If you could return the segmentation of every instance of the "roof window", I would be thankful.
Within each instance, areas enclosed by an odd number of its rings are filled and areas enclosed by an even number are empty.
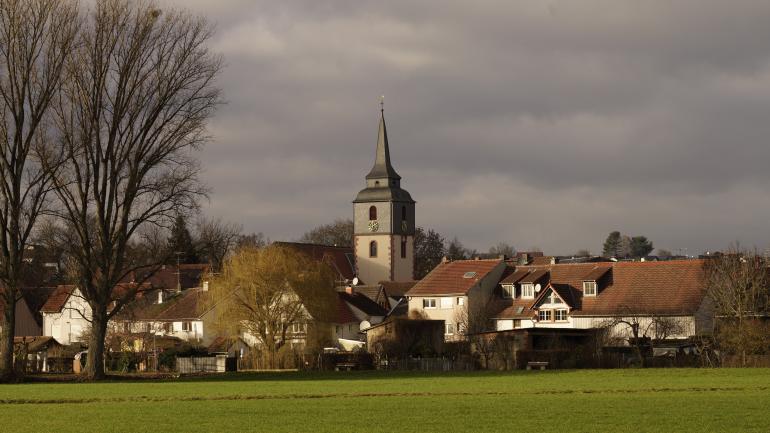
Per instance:
[[[463,278],[469,279],[472,278],[473,278],[478,274],[474,271],[468,271],[470,272],[466,272],[463,276]]]

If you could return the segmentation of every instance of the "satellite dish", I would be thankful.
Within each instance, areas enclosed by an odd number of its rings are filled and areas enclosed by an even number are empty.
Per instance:
[[[359,284],[359,279],[358,277],[354,277],[352,281],[352,285],[355,286]]]
[[[363,321],[360,323],[359,330],[362,331],[363,331],[371,327],[371,325],[369,321]]]
[[[539,293],[541,290],[541,286],[540,284],[536,284],[534,288],[535,292]]]

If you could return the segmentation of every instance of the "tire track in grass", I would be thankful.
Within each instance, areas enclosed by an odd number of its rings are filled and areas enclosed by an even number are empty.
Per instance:
[[[669,388],[613,389],[606,390],[600,389],[548,390],[525,392],[505,392],[499,391],[489,392],[485,391],[477,392],[405,392],[383,393],[374,392],[366,393],[334,393],[312,394],[270,394],[206,396],[164,396],[160,397],[144,396],[95,398],[18,399],[0,399],[0,404],[17,405],[74,404],[142,402],[229,401],[248,400],[279,400],[345,398],[386,398],[399,397],[490,396],[554,395],[585,394],[622,394],[704,392],[727,392],[768,391],[770,387],[762,386],[760,387],[705,387]]]

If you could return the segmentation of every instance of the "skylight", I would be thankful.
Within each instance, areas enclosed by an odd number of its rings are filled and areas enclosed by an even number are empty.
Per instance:
[[[468,272],[466,272],[463,276],[463,278],[470,279],[470,278],[474,278],[477,274],[476,272],[472,271]]]

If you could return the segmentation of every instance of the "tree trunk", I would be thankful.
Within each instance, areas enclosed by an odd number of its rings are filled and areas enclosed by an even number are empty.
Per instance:
[[[15,376],[13,357],[14,351],[15,315],[15,304],[12,302],[6,302],[3,313],[4,321],[2,327],[2,331],[0,335],[0,379],[4,382],[12,380]],[[6,294],[6,298],[13,299],[16,297],[11,295],[16,291],[8,290]]]
[[[95,380],[100,380],[105,378],[104,358],[105,340],[108,320],[107,313],[105,309],[92,308],[93,312],[92,316],[91,331],[88,349],[87,363],[85,369],[85,374],[88,379]]]

